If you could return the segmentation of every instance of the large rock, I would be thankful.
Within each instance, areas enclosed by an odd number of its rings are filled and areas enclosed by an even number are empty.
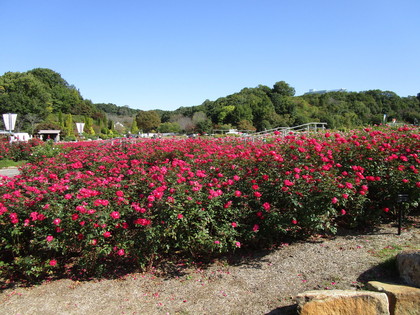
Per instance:
[[[318,291],[309,291],[299,294],[296,298],[298,305],[298,311],[300,315],[382,315],[389,315],[389,307],[387,295],[384,293],[365,291],[339,290],[322,290]]]
[[[390,314],[393,315],[420,315],[420,289],[418,288],[403,285],[383,283],[375,281],[370,281],[367,286],[369,289],[374,290],[379,292],[383,292],[387,294],[389,302]]]
[[[413,250],[409,251],[400,252],[397,256],[397,263],[399,274],[402,280],[407,284],[411,286],[415,286],[420,288],[420,250]]]

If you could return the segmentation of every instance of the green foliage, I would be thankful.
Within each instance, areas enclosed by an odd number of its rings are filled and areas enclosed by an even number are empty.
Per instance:
[[[149,132],[158,128],[161,122],[159,115],[154,111],[141,111],[137,114],[136,119],[138,128],[142,130],[144,132]]]
[[[196,132],[201,133],[199,134],[210,133],[212,129],[212,125],[211,120],[207,119],[205,120],[204,120],[197,122],[195,128]]]
[[[76,141],[76,139],[77,141],[76,136],[72,135],[68,136],[65,136],[61,139],[65,142]]]
[[[95,106],[99,109],[103,111],[108,114],[111,114],[119,116],[135,116],[138,112],[139,110],[129,108],[127,105],[123,106],[118,106],[114,104],[110,103],[107,104],[103,103],[96,103]]]
[[[15,162],[24,161],[29,160],[31,153],[31,148],[38,146],[42,141],[38,139],[34,138],[26,142],[22,141],[13,142],[11,143],[3,141],[0,142],[0,160],[11,160]],[[6,163],[8,162],[3,162]]]
[[[42,123],[57,124],[56,129],[65,130],[64,135],[69,136],[73,134],[66,120],[66,115],[85,116],[86,132],[91,135],[97,133],[116,134],[112,120],[122,122],[127,126],[127,122],[136,117],[137,128],[146,132],[161,129],[168,129],[169,125],[164,125],[159,128],[160,123],[178,123],[181,131],[206,133],[218,125],[228,125],[240,129],[239,124],[248,121],[259,131],[272,127],[292,126],[315,121],[327,122],[329,128],[350,128],[391,122],[395,118],[398,122],[416,124],[420,123],[420,96],[400,97],[392,91],[371,90],[360,92],[333,92],[295,96],[295,89],[284,81],[278,81],[270,88],[262,84],[254,88],[244,88],[237,93],[220,97],[214,101],[206,100],[199,106],[181,107],[174,111],[157,110],[153,111],[142,111],[109,103],[94,104],[89,100],[84,100],[77,88],[64,80],[59,73],[49,69],[37,68],[26,72],[8,72],[0,77],[0,112],[14,112],[19,114],[19,129],[32,133],[38,129],[35,124]],[[383,121],[384,114],[388,115],[387,120]],[[121,133],[126,131],[121,129],[116,131]]]
[[[279,81],[274,84],[272,91],[273,94],[277,94],[283,96],[294,96],[295,94],[295,89],[288,84],[284,81]]]
[[[29,160],[27,161],[34,163],[50,158],[57,156],[62,150],[59,146],[55,145],[53,141],[49,140],[44,143],[38,145],[31,148],[31,152],[27,159]]]
[[[84,131],[89,135],[95,135],[95,132],[93,128],[93,119],[90,117],[85,116],[84,119],[85,126],[84,127]]]
[[[256,129],[252,124],[250,121],[246,120],[241,120],[238,124],[238,130],[247,131],[256,131]]]
[[[8,72],[0,77],[0,107],[2,113],[10,112],[17,113],[22,124],[20,128],[24,130],[31,131],[35,128],[34,124],[37,122],[56,122],[55,118],[60,112],[64,114],[85,115],[95,118],[104,117],[104,113],[88,100],[84,100],[77,89],[73,86],[69,85],[59,74],[49,69],[37,68],[23,73],[17,72]],[[59,116],[58,125],[62,125],[62,121]],[[33,115],[30,117],[26,115]]]
[[[74,136],[74,130],[75,126],[73,122],[73,118],[72,114],[67,114],[64,126],[65,126],[64,131],[64,136],[67,137]]]
[[[394,118],[399,122],[403,122],[413,124],[419,120],[420,104],[418,98],[412,96],[406,97],[400,97],[393,92],[377,90],[371,90],[362,92],[330,92],[322,94],[306,94],[300,97],[319,110],[315,115],[320,121],[327,122],[329,128],[339,128],[344,127],[349,128],[384,123],[383,118],[385,113],[387,118],[385,123],[389,122]]]
[[[0,77],[0,84],[3,88],[4,92],[0,94],[0,106],[3,112],[13,112],[22,115],[29,113],[34,113],[38,114],[42,117],[46,117],[47,113],[46,104],[52,101],[51,96],[48,92],[47,88],[33,75],[29,73],[9,72]]]
[[[41,130],[61,130],[61,129],[57,122],[46,122],[47,121],[37,124],[35,130],[34,128],[34,133],[36,133]]]
[[[138,128],[136,119],[133,119],[133,121],[130,129],[130,133],[133,134],[138,134],[139,132],[139,128]]]
[[[161,133],[178,133],[182,130],[181,129],[178,123],[164,122],[166,123],[161,123],[158,128],[158,131]]]
[[[206,100],[202,105],[202,109],[211,118],[213,125],[230,124],[237,127],[241,120],[251,121],[258,131],[270,126],[274,127],[281,126],[292,126],[315,121],[327,122],[329,128],[350,128],[383,123],[383,115],[387,113],[388,121],[395,117],[399,121],[415,124],[420,121],[420,105],[419,98],[411,96],[401,98],[392,92],[376,90],[361,92],[331,92],[320,94],[307,94],[300,96],[294,96],[295,90],[283,81],[275,83],[272,90],[262,85],[255,88],[246,88],[237,93],[220,98],[215,101]]]
[[[114,121],[110,119],[109,119],[107,123],[108,133],[114,131]]]

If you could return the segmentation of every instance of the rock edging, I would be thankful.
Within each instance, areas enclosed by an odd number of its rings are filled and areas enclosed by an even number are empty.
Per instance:
[[[296,299],[298,308],[298,314],[303,315],[355,315],[420,315],[420,250],[404,251],[397,255],[397,264],[400,277],[403,282],[408,285],[385,283],[374,281],[368,282],[367,287],[368,290],[359,291],[345,290],[323,290],[307,291],[297,295]]]

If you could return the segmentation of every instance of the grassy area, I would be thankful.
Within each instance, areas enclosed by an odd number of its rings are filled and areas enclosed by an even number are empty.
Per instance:
[[[26,161],[19,161],[17,162],[12,160],[6,159],[2,159],[4,160],[0,160],[0,168],[15,167],[21,166],[22,165],[26,163]]]

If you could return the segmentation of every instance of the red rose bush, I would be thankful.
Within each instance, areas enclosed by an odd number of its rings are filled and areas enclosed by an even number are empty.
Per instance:
[[[338,227],[372,226],[384,217],[393,218],[395,207],[395,198],[400,193],[408,194],[410,200],[402,205],[408,210],[418,207],[420,189],[419,166],[420,135],[417,128],[403,127],[399,129],[377,128],[359,130],[343,133],[290,134],[284,137],[278,135],[255,141],[240,138],[194,139],[166,139],[97,141],[61,144],[51,157],[38,158],[22,167],[21,174],[13,178],[0,178],[0,269],[4,276],[17,276],[35,279],[66,272],[87,275],[101,275],[110,267],[132,265],[141,269],[149,267],[163,259],[186,257],[197,259],[234,251],[240,248],[269,247],[288,239],[324,233],[335,233]]]

